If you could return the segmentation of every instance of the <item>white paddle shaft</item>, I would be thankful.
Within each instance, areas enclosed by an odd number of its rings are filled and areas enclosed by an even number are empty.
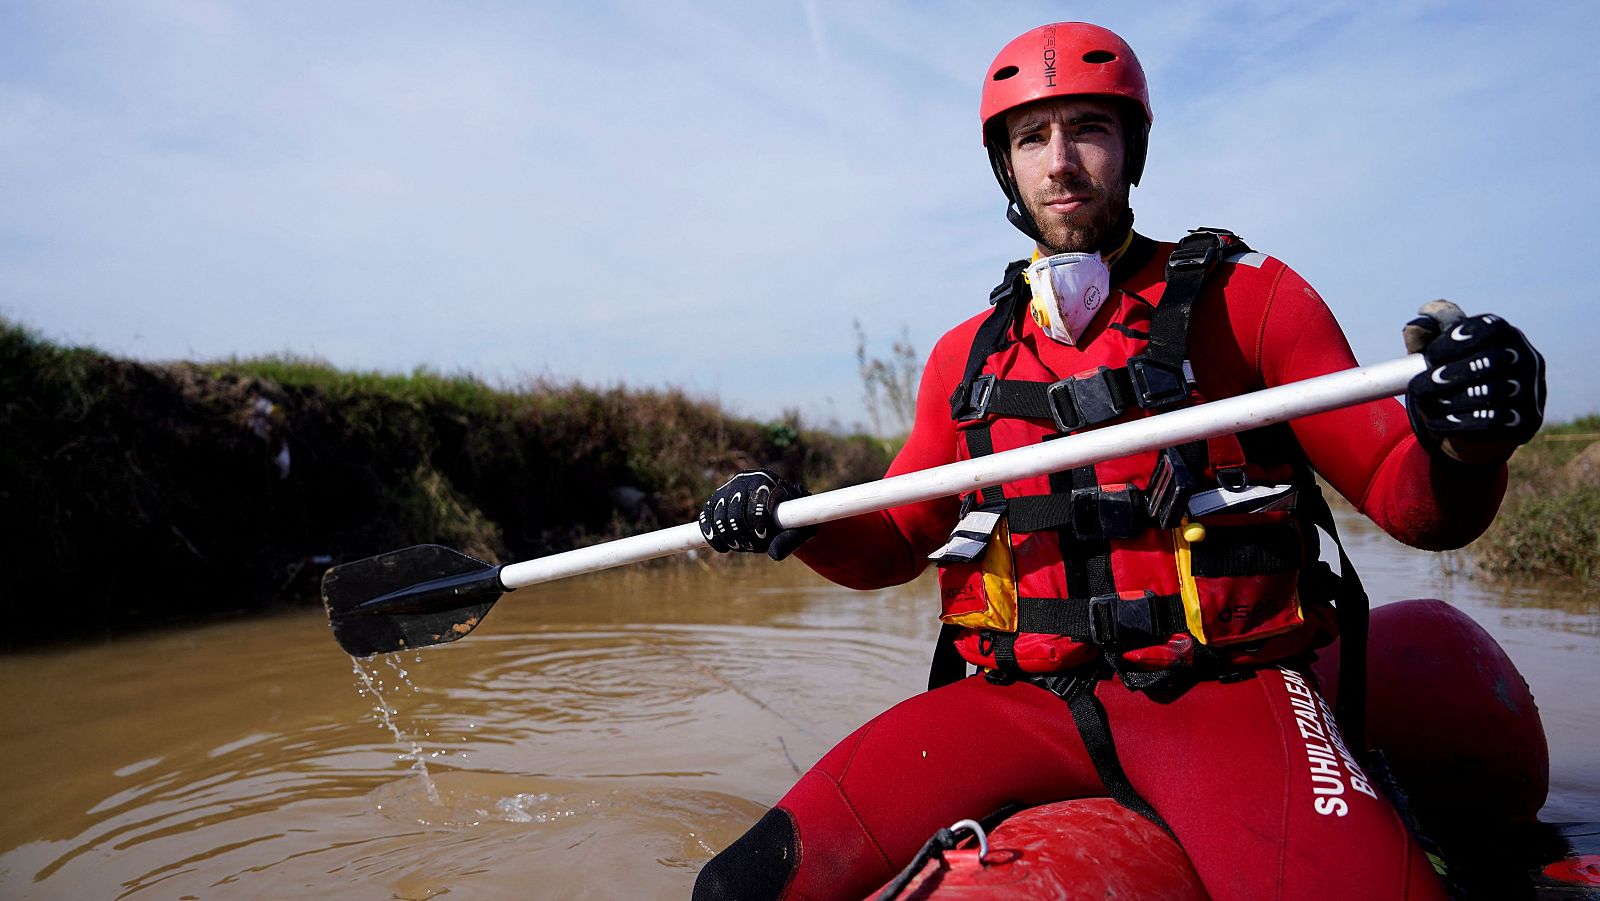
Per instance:
[[[1169,412],[1068,437],[783,502],[774,513],[783,528],[808,526],[893,507],[969,492],[993,485],[1096,463],[1135,453],[1262,427],[1402,393],[1410,379],[1425,370],[1422,356],[1415,354],[1387,362],[1348,370]],[[508,590],[679,553],[706,546],[697,522],[687,524],[504,566],[499,577]]]

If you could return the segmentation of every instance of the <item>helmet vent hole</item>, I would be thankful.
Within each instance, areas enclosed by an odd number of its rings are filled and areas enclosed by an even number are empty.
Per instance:
[[[1013,65],[1008,65],[996,71],[992,76],[992,80],[996,81],[1000,81],[1008,79],[1018,74],[1019,68]]]
[[[1093,50],[1084,54],[1082,58],[1084,62],[1092,64],[1100,64],[1107,63],[1117,60],[1116,54],[1105,50]]]

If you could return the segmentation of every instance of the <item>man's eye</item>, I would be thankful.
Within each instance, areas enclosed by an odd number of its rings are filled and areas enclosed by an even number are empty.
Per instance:
[[[1018,146],[1023,146],[1032,143],[1042,143],[1043,137],[1037,133],[1031,133],[1019,137],[1016,142]]]

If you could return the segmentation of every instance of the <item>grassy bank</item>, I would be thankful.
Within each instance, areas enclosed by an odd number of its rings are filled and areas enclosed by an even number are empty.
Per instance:
[[[316,599],[316,577],[329,561],[338,562],[409,544],[435,541],[499,561],[542,554],[594,541],[690,520],[715,482],[741,467],[768,464],[821,490],[879,477],[888,461],[877,441],[804,429],[795,417],[765,423],[729,416],[714,404],[674,392],[542,383],[507,392],[468,377],[419,372],[409,376],[342,372],[317,361],[281,358],[205,364],[143,364],[42,341],[12,324],[0,323],[0,527],[8,564],[0,569],[0,604],[25,627],[0,639],[9,646]]]
[[[1545,427],[1534,441],[1517,451],[1510,463],[1510,486],[1498,517],[1487,533],[1468,549],[1479,572],[1498,577],[1549,576],[1574,578],[1587,583],[1600,583],[1600,415],[1590,415],[1569,423]]]

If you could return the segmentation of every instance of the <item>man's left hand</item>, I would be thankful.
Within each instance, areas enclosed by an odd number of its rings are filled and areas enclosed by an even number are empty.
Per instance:
[[[1466,316],[1449,301],[1435,301],[1423,306],[1420,316],[1406,325],[1404,335],[1408,351],[1423,353],[1429,368],[1409,382],[1406,402],[1414,431],[1427,449],[1464,463],[1481,464],[1505,462],[1516,447],[1530,440],[1542,424],[1546,393],[1543,358],[1531,345],[1521,331],[1494,314]]]

